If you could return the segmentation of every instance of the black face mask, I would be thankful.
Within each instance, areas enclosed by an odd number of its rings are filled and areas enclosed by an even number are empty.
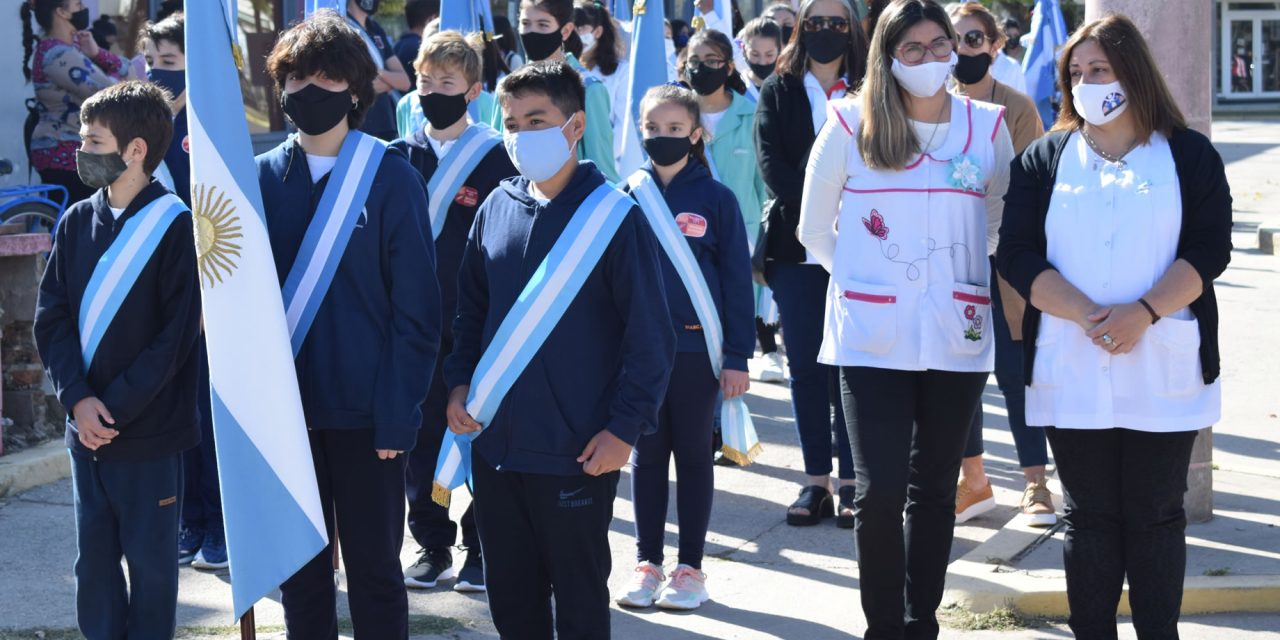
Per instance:
[[[424,113],[428,121],[434,129],[441,130],[455,124],[467,114],[467,102],[465,94],[445,95],[437,92],[419,96]]]
[[[381,0],[357,0],[357,6],[367,13],[372,14],[377,12]]]
[[[762,80],[765,79],[773,73],[776,67],[776,63],[764,64],[758,64],[747,62],[755,77]]]
[[[99,154],[89,153],[78,149],[76,153],[77,163],[77,173],[80,179],[86,186],[96,189],[104,188],[114,183],[123,173],[128,168],[119,152],[114,152]]]
[[[1012,52],[1016,50],[1020,45],[1020,36],[1009,35],[1007,41],[1004,46],[1004,52]]]
[[[311,135],[320,135],[332,129],[342,121],[353,108],[350,91],[328,91],[313,83],[296,92],[283,94],[282,107],[285,114],[302,132]]]
[[[992,63],[992,56],[986,53],[975,55],[958,54],[958,61],[952,72],[956,80],[965,85],[975,84],[985,78]]]
[[[687,73],[691,86],[699,95],[706,96],[710,95],[721,89],[726,83],[729,72],[729,67],[727,63],[719,69],[713,69],[703,64],[690,65],[687,69]]]
[[[540,61],[548,58],[563,46],[563,40],[558,29],[550,33],[543,33],[529,32],[521,33],[521,39],[525,49],[531,61]]]
[[[802,37],[808,56],[819,63],[829,63],[839,58],[846,53],[849,47],[849,35],[829,29],[823,29],[818,31],[811,32],[807,31],[803,33]]]
[[[74,29],[78,31],[83,31],[89,28],[90,24],[90,13],[88,8],[86,7],[72,14],[70,21]]]
[[[644,139],[642,144],[646,153],[655,166],[670,166],[687,157],[692,149],[692,140],[688,137],[654,137]]]
[[[794,30],[794,26],[781,26],[783,44],[785,45],[790,42]]]

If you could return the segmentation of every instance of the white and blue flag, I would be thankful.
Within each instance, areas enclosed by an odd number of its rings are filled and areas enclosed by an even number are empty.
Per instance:
[[[623,115],[623,138],[618,168],[621,175],[630,175],[641,168],[646,159],[641,142],[643,137],[639,122],[641,100],[648,89],[668,82],[668,67],[664,44],[664,13],[663,2],[656,0],[637,0],[633,14],[627,92],[627,113]]]
[[[317,11],[325,9],[332,9],[342,15],[346,15],[346,0],[305,0],[304,9],[304,15],[309,16]]]
[[[237,619],[324,549],[328,541],[311,455],[277,272],[269,242],[237,68],[244,60],[235,43],[235,4],[229,0],[189,0],[186,9],[188,20],[202,28],[186,30],[185,49],[201,53],[188,59],[187,76],[192,195],[209,362],[213,418],[235,613]]]
[[[1068,35],[1059,0],[1037,0],[1031,26],[1031,33],[1033,40],[1023,59],[1023,68],[1028,94],[1035,103],[1046,129],[1051,127],[1056,119],[1051,101],[1057,91],[1056,64],[1056,55],[1059,48],[1065,44]]]
[[[446,0],[441,3],[439,31],[454,30],[467,34],[478,32],[494,34],[492,11],[489,0]]]

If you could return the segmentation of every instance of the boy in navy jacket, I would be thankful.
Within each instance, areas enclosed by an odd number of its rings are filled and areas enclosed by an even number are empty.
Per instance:
[[[633,205],[566,311],[506,395],[492,420],[474,441],[472,461],[477,522],[484,551],[490,610],[500,636],[550,639],[553,635],[552,592],[556,603],[554,625],[561,638],[610,638],[607,581],[610,571],[608,532],[619,474],[640,434],[654,430],[674,351],[674,337],[662,287],[656,243]],[[606,180],[592,162],[578,162],[571,151],[585,132],[584,91],[580,76],[563,62],[540,62],[525,66],[505,78],[499,89],[509,154],[522,175],[505,181],[482,205],[468,241],[460,272],[454,349],[445,362],[445,377],[450,389],[449,428],[458,434],[481,429],[464,405],[477,364],[522,289],[574,217],[594,213],[581,205]]]
[[[78,174],[97,193],[71,207],[61,221],[40,289],[35,322],[36,342],[47,373],[68,415],[65,442],[71,453],[78,556],[75,563],[77,611],[80,631],[88,638],[173,637],[178,583],[176,543],[181,499],[182,452],[201,442],[196,406],[197,363],[193,353],[200,327],[200,301],[191,215],[184,205],[151,177],[173,136],[168,95],[154,85],[129,81],[94,94],[81,107],[82,146],[78,153]],[[111,265],[138,265],[136,277],[111,278]],[[152,238],[151,250],[129,251],[130,239]],[[125,557],[129,571],[128,590],[120,560]]]
[[[450,549],[456,542],[458,526],[450,520],[448,510],[431,500],[434,472],[447,422],[445,413],[448,395],[441,370],[444,357],[453,349],[451,322],[456,307],[458,270],[470,230],[480,204],[494,191],[502,180],[517,175],[496,131],[484,124],[470,123],[466,107],[482,92],[481,57],[458,32],[448,31],[432,35],[419,50],[413,66],[419,88],[415,98],[421,101],[428,124],[391,146],[404,152],[428,185],[429,203],[443,210],[429,212],[432,232],[439,230],[434,242],[442,305],[446,317],[439,356],[423,410],[423,427],[408,462],[405,488],[408,501],[408,528],[420,547],[418,560],[405,570],[405,582],[409,587],[430,588],[453,575],[453,558]],[[481,548],[474,521],[474,509],[469,505],[461,519],[463,545],[467,551],[465,563],[457,576],[455,590],[466,592],[485,591]],[[434,189],[450,193],[431,194],[433,177],[438,181]],[[467,174],[465,167],[474,166]]]
[[[319,258],[335,267],[327,288],[301,343],[294,337],[298,378],[326,525],[341,541],[356,636],[374,638],[407,638],[407,601],[399,559],[403,538],[405,453],[414,446],[422,419],[420,410],[438,349],[441,317],[431,243],[423,239],[426,199],[421,177],[397,150],[387,148],[379,160],[347,161],[338,152],[351,148],[378,149],[382,143],[357,131],[367,105],[372,104],[375,68],[358,33],[335,13],[322,12],[284,33],[268,59],[268,70],[282,95],[284,110],[301,132],[257,159],[268,233],[282,286],[312,253],[304,239],[311,227],[338,213],[353,221],[348,241]],[[332,544],[281,586],[289,637],[337,640],[337,625]],[[321,202],[331,188],[354,193],[365,172],[374,172],[365,199],[326,209]]]

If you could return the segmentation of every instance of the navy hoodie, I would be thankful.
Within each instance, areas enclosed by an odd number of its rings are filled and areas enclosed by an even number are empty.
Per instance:
[[[631,445],[642,435],[656,430],[658,409],[664,397],[674,355],[674,335],[664,293],[657,244],[637,207],[633,207],[573,302],[504,399],[493,419],[475,441],[473,450],[494,467],[509,471],[570,476],[584,473],[577,458],[595,435],[604,429]],[[450,389],[469,384],[476,365],[522,289],[558,239],[584,199],[606,180],[592,162],[582,162],[564,191],[543,207],[528,193],[529,181],[523,177],[508,178],[482,205],[469,238],[459,274],[458,314],[454,324],[455,348],[445,362],[445,377]]]
[[[175,454],[200,443],[197,404],[197,361],[195,348],[200,330],[200,298],[191,214],[185,212],[173,220],[107,329],[86,372],[83,365],[78,322],[83,294],[98,262],[130,218],[149,203],[169,192],[154,180],[133,199],[118,220],[113,217],[104,188],[68,209],[58,228],[39,292],[34,329],[38,350],[58,398],[68,413],[65,444],[78,454],[111,461],[141,461]],[[72,415],[75,404],[88,397],[98,397],[113,416],[119,436],[94,452],[80,443]]]
[[[428,234],[425,189],[422,179],[399,151],[388,149],[377,171],[366,204],[295,362],[306,420],[310,429],[374,429],[375,448],[407,451],[413,448],[421,422],[421,411],[440,341],[441,314],[432,243],[423,239]],[[332,172],[313,183],[307,159],[295,135],[256,159],[269,237],[281,286],[286,280]]]
[[[713,179],[708,168],[701,162],[691,159],[664,188],[649,162],[644,167],[658,187],[668,207],[677,220],[705,279],[719,314],[723,336],[723,368],[747,372],[747,362],[755,351],[755,307],[750,258],[744,220],[733,192]],[[678,352],[706,353],[707,347],[701,323],[683,282],[674,266],[664,253],[661,261],[667,300],[676,337]]]

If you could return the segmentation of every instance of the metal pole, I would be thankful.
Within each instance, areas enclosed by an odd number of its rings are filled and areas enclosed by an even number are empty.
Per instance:
[[[256,629],[254,613],[252,606],[240,619],[241,640],[256,640]]]

